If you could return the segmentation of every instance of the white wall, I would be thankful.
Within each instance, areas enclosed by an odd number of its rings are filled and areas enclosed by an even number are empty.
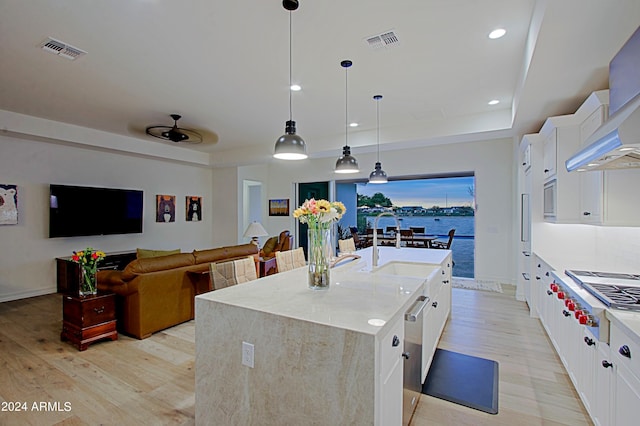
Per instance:
[[[515,192],[514,183],[513,142],[510,138],[491,141],[434,146],[398,151],[381,151],[383,167],[390,177],[399,176],[448,173],[455,172],[474,172],[476,180],[476,201],[478,209],[476,213],[476,278],[514,284],[515,269],[513,263],[514,226]],[[295,200],[293,182],[331,181],[340,178],[333,171],[338,153],[336,157],[313,159],[296,162],[271,161],[268,165],[268,172],[260,171],[260,177],[250,173],[251,168],[241,167],[239,175],[251,175],[251,179],[263,181],[267,198],[289,198]],[[282,229],[296,230],[295,222],[292,216],[288,218],[267,218],[265,228],[272,235]],[[376,160],[375,153],[361,154],[355,153],[362,171],[355,176],[351,175],[347,178],[367,178]],[[214,191],[224,191],[214,183]],[[291,205],[292,211],[297,206]]]
[[[135,250],[137,247],[153,249],[170,249],[179,248],[185,251],[213,246],[212,200],[213,172],[209,168],[110,152],[101,148],[87,147],[0,135],[0,183],[18,185],[19,225],[0,226],[0,301],[17,299],[56,291],[55,258],[69,256],[72,252],[89,246],[108,252]],[[48,194],[50,183],[106,187],[140,189],[144,191],[144,213],[143,234],[138,234],[48,239],[48,219],[49,215]],[[155,198],[157,194],[176,195],[176,223],[155,223]],[[203,222],[185,222],[185,197],[191,195],[203,196]]]

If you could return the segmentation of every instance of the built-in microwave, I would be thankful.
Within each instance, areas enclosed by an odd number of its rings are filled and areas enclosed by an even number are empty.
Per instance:
[[[555,217],[557,213],[557,180],[554,179],[548,182],[544,185],[543,194],[543,213],[545,218]]]

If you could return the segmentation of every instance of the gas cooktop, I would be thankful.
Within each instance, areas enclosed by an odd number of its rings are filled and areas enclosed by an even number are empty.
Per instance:
[[[636,274],[583,271],[579,270],[567,270],[564,272],[586,290],[600,300],[608,307],[625,310],[640,311],[640,275]]]

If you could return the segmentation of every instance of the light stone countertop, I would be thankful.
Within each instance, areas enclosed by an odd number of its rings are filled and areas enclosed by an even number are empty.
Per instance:
[[[640,345],[640,313],[636,312],[628,312],[620,310],[608,309],[605,314],[607,318],[619,328],[625,331],[634,341],[638,345]],[[617,350],[617,348],[612,348],[613,350]]]
[[[275,274],[250,282],[196,296],[203,301],[211,301],[296,319],[308,321],[374,335],[381,331],[384,327],[369,324],[369,320],[376,319],[388,322],[402,309],[408,309],[411,304],[422,291],[424,283],[428,277],[410,277],[379,273],[371,273],[371,247],[355,252],[362,258],[339,266],[331,270],[331,282],[329,290],[309,290],[307,283],[307,267]],[[431,250],[419,248],[409,248],[379,247],[379,268],[392,261],[434,264],[434,268],[431,274],[438,273],[440,265],[451,251],[445,250]]]

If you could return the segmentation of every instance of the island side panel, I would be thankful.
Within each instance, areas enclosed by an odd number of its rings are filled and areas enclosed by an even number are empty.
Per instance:
[[[360,424],[374,425],[375,411],[375,336],[247,309],[196,297],[196,425],[216,424],[235,425],[264,424],[297,425],[313,420],[313,425]],[[254,344],[254,369],[242,365],[242,341]]]

